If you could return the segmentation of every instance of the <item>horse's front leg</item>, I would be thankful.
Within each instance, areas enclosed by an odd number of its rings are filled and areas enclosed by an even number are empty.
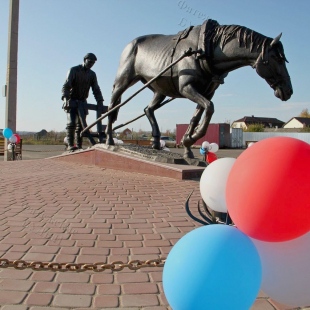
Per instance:
[[[193,158],[193,154],[191,150],[191,146],[199,139],[204,136],[206,132],[212,116],[214,112],[214,106],[212,102],[206,98],[196,90],[192,84],[188,84],[183,86],[181,90],[182,95],[192,101],[198,104],[201,108],[201,110],[196,108],[196,112],[193,116],[197,118],[193,121],[193,125],[189,128],[187,132],[183,138],[183,144],[185,149],[184,152],[184,158]],[[201,124],[196,132],[194,132],[194,124],[197,126],[203,112],[205,110],[205,116],[202,124]]]
[[[194,158],[194,155],[191,149],[192,144],[191,143],[191,137],[193,134],[195,129],[199,123],[200,120],[203,113],[204,109],[198,105],[188,127],[182,139],[181,143],[183,144],[184,148],[184,157],[187,158]]]
[[[146,115],[149,121],[152,128],[152,138],[153,136],[152,148],[159,150],[160,150],[160,135],[161,135],[157,121],[154,113],[155,107],[165,99],[165,95],[159,94],[160,93],[155,93],[153,99],[149,105],[144,109]]]
[[[214,112],[214,106],[212,101],[210,101],[209,107],[206,111],[204,118],[200,125],[192,136],[191,138],[196,142],[196,141],[205,136],[206,133],[211,119]]]

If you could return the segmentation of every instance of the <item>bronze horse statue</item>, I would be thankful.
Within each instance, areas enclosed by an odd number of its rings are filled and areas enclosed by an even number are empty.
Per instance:
[[[236,25],[219,25],[215,20],[206,20],[202,25],[192,26],[175,35],[148,35],[136,38],[126,46],[121,56],[119,66],[113,87],[110,110],[120,103],[121,95],[130,87],[139,81],[145,84],[158,74],[161,70],[170,64],[186,50],[190,48],[198,52],[186,58],[176,64],[169,70],[147,87],[154,92],[154,97],[144,111],[151,125],[153,140],[152,147],[160,150],[160,131],[155,117],[154,112],[167,96],[174,98],[186,98],[196,103],[197,107],[182,141],[185,151],[184,158],[194,158],[191,147],[196,141],[205,135],[212,116],[214,112],[214,106],[211,100],[216,90],[222,83],[229,72],[244,66],[252,66],[256,71],[274,90],[274,95],[283,101],[288,100],[293,93],[291,81],[285,64],[286,60],[283,47],[280,41],[281,34],[274,39],[267,37],[245,27]],[[117,120],[118,108],[109,115],[106,132],[108,145],[114,145],[112,134],[112,124]],[[204,111],[205,113],[203,121],[198,125]]]

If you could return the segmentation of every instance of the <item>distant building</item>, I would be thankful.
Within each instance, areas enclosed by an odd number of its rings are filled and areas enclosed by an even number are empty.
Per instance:
[[[46,137],[48,133],[45,129],[42,129],[41,131],[34,134],[34,139],[39,140],[42,138]]]
[[[310,118],[302,117],[292,117],[288,122],[284,124],[283,128],[300,128],[309,127],[310,125]]]
[[[122,133],[123,137],[127,137],[128,138],[132,136],[132,131],[130,129],[126,128]]]
[[[260,117],[256,117],[253,115],[251,116],[245,116],[242,118],[233,122],[231,126],[233,128],[242,128],[247,129],[249,125],[258,124],[263,124],[265,128],[280,128],[286,123],[282,121],[275,118]]]

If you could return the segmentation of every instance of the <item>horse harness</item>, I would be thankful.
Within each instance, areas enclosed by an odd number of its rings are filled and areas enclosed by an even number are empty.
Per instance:
[[[173,48],[172,47],[171,58],[171,64],[173,61],[173,57],[175,53],[178,43],[182,40],[187,38],[189,34],[194,27],[195,26],[191,26],[178,33],[178,37],[177,37],[172,40],[176,40],[176,42]],[[179,91],[176,86],[174,82],[173,81],[173,68],[171,67],[170,71],[171,81],[174,88],[177,93],[179,93]]]
[[[195,57],[197,61],[199,61],[201,68],[206,72],[212,77],[211,83],[220,84],[224,84],[224,79],[228,74],[221,75],[217,74],[212,66],[210,61],[213,57],[212,40],[212,35],[214,30],[219,24],[216,20],[208,19],[200,26],[200,30],[199,34],[197,52]],[[173,61],[173,59],[178,43],[182,40],[186,39],[194,27],[195,26],[191,26],[178,33],[178,36],[172,39],[176,41],[171,53],[171,64]],[[172,66],[170,70],[171,74],[171,80],[174,87],[177,92],[179,92],[173,80],[173,72]]]
[[[212,41],[215,28],[220,24],[216,21],[211,19],[207,19],[201,26],[198,42],[198,49],[203,49],[203,54],[195,56],[199,62],[201,67],[212,76],[212,82],[219,84],[224,84],[224,78],[229,74],[224,74],[220,75],[216,72],[211,63],[213,56],[213,46]]]

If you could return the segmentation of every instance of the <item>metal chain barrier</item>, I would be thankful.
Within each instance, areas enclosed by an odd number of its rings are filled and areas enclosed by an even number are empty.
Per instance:
[[[165,263],[166,258],[153,259],[144,261],[138,260],[132,260],[127,263],[120,261],[115,261],[111,263],[95,262],[97,263],[68,263],[46,262],[37,261],[29,262],[22,260],[16,260],[12,261],[1,257],[0,262],[0,268],[7,268],[11,267],[18,270],[31,269],[37,271],[59,271],[64,272],[69,271],[82,272],[87,271],[102,272],[106,270],[121,271],[125,268],[132,270],[138,270],[142,268],[151,267],[163,267]]]

